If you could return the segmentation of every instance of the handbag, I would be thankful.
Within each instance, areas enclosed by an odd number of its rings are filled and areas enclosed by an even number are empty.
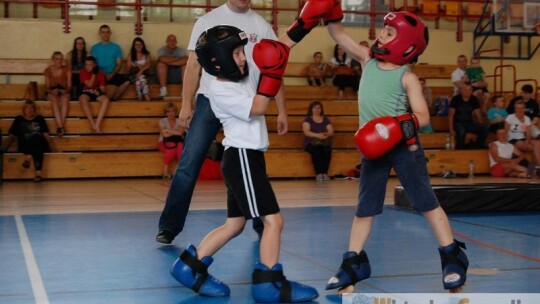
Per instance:
[[[311,142],[310,140],[311,145],[316,146],[331,146],[332,144],[332,138],[334,137],[328,137],[330,138],[323,139],[315,138],[311,138]]]
[[[208,152],[207,150],[206,158],[210,159],[214,161],[221,161],[223,156],[224,150],[224,146],[219,142],[215,140],[213,140],[209,147]]]
[[[174,149],[179,145],[177,144],[183,142],[183,136],[177,135],[171,135],[173,136],[163,138],[163,141],[165,148],[170,149]]]

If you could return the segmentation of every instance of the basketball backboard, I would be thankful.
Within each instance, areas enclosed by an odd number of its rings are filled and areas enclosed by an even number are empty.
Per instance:
[[[503,32],[527,32],[534,31],[537,23],[540,22],[540,0],[530,0],[526,1],[514,0],[493,0],[492,11],[494,18],[496,31]]]

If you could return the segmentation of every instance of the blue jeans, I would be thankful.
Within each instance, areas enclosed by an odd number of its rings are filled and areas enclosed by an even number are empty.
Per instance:
[[[387,183],[391,168],[394,168],[398,178],[405,191],[410,202],[415,210],[423,213],[437,208],[439,204],[430,184],[430,180],[427,168],[427,159],[421,146],[417,140],[419,146],[416,151],[409,151],[408,146],[403,142],[398,143],[392,150],[377,159],[373,160],[362,159],[360,182],[360,189],[357,208],[355,215],[359,217],[373,216],[382,213],[386,191]]]
[[[481,149],[486,147],[486,140],[489,134],[489,126],[478,123],[470,122],[472,123],[459,123],[455,122],[454,125],[454,129],[456,133],[456,149],[463,149],[467,148],[465,141],[466,133],[469,132],[473,133],[477,135],[477,140],[469,147],[476,149]]]
[[[183,229],[191,201],[196,181],[206,156],[210,144],[215,138],[222,126],[220,122],[215,116],[210,105],[209,99],[203,95],[198,94],[196,103],[189,130],[186,135],[184,143],[184,149],[180,160],[173,178],[159,222],[159,230],[165,230],[170,232],[175,236],[180,233]]]

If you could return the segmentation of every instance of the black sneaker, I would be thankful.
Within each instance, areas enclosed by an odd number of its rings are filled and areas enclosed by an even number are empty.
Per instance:
[[[164,230],[162,230],[157,234],[156,239],[156,241],[162,243],[167,244],[171,244],[174,239],[174,237],[172,233],[168,231]]]

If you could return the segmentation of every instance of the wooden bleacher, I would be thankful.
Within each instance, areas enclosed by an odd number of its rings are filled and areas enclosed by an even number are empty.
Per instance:
[[[42,75],[46,67],[51,64],[50,59],[0,59],[0,75],[6,75],[9,82],[9,75]],[[420,77],[428,79],[450,79],[451,74],[455,67],[454,65],[443,65],[421,64],[411,66],[412,71]],[[26,89],[26,84],[11,84],[8,88],[0,86],[0,99],[20,99],[24,97]],[[289,77],[296,78],[300,77],[304,78],[307,77],[307,67],[308,63],[304,62],[289,62],[284,75],[285,78]],[[452,95],[453,91],[451,84],[449,82],[449,86],[441,87],[432,87],[434,96],[445,95]],[[39,99],[44,98],[44,85],[38,86],[38,95]],[[303,99],[320,98],[318,94],[314,93],[310,96],[304,96],[298,97]],[[150,92],[151,96],[158,96],[159,93]],[[344,96],[343,99],[347,99],[352,98],[352,96]],[[300,94],[307,92],[300,92]]]
[[[0,75],[42,75],[44,71],[51,63],[51,59],[0,59]]]
[[[81,178],[161,176],[162,156],[156,149],[159,130],[158,121],[163,115],[163,107],[167,101],[135,102],[135,91],[131,87],[122,97],[122,101],[111,103],[102,127],[103,134],[93,134],[77,102],[71,102],[66,126],[66,135],[61,138],[53,136],[55,152],[46,155],[43,173],[43,178]],[[269,131],[270,147],[266,155],[269,176],[273,178],[297,178],[314,176],[309,155],[301,149],[303,135],[301,126],[309,102],[314,99],[323,100],[325,108],[325,114],[329,116],[336,131],[330,175],[345,174],[361,161],[352,138],[358,127],[356,93],[348,90],[340,100],[337,88],[331,86],[320,88],[299,85],[286,87],[285,93],[289,118],[289,133],[281,136],[275,133],[277,114],[277,107],[272,103],[267,114],[267,122]],[[436,133],[419,135],[429,160],[428,167],[430,174],[438,174],[444,170],[453,170],[457,173],[468,173],[468,161],[474,158],[477,173],[489,173],[487,150],[443,151],[448,127],[446,117],[433,117],[432,123]],[[20,114],[22,103],[16,100],[24,98],[27,84],[0,84],[0,128],[6,133],[14,117]],[[21,165],[23,156],[16,152],[14,143],[4,158],[4,179],[29,179],[33,177],[33,170],[24,170]],[[419,76],[435,79],[449,78],[453,67],[445,65],[417,65],[412,68]],[[6,60],[0,59],[0,74],[19,74],[40,75],[44,68],[34,61],[25,70],[20,67],[6,70]],[[38,112],[45,117],[51,130],[56,130],[49,101],[38,101]],[[307,63],[289,63],[285,77],[306,77],[302,73]],[[181,86],[168,86],[170,99],[180,105]],[[435,96],[452,94],[452,87],[433,88]],[[157,98],[160,88],[156,85],[150,85],[150,97]],[[38,97],[43,100],[44,84],[38,84]],[[92,103],[93,110],[97,111],[98,103]],[[18,65],[24,64],[25,60],[19,60]],[[108,91],[112,92],[113,88],[108,86]]]
[[[420,77],[423,77],[427,79],[451,79],[451,73],[456,69],[456,65],[440,65],[420,64],[416,64],[411,66],[411,70]],[[309,63],[303,62],[288,62],[284,77],[307,77],[307,67]]]
[[[451,73],[456,69],[455,65],[441,65],[421,64],[411,65],[411,69],[418,77],[422,77],[427,80],[432,79],[448,79],[448,86],[430,86],[434,97],[443,96],[452,96],[454,91],[453,87],[450,81],[451,77]],[[307,78],[307,69],[308,63],[304,62],[289,62],[284,75],[285,78]],[[350,94],[355,93],[345,89],[345,94]],[[354,99],[349,95],[342,99]],[[309,97],[303,97],[306,99]]]
[[[66,135],[61,138],[52,135],[56,153],[47,153],[43,173],[45,178],[85,178],[110,177],[161,176],[161,153],[156,151],[158,132],[157,122],[162,116],[163,101],[142,102],[132,101],[112,102],[103,125],[103,134],[93,134],[77,103],[70,103],[69,119],[66,125]],[[275,133],[277,110],[275,104],[270,105],[267,121],[270,132],[270,148],[266,154],[269,176],[275,178],[288,178],[309,177],[313,175],[309,155],[301,149],[302,138],[301,125],[309,100],[290,100],[288,104],[289,124],[289,133],[280,136]],[[357,101],[338,101],[328,100],[324,102],[326,113],[330,117],[337,132],[334,141],[334,150],[330,174],[345,174],[360,162],[352,137],[357,128]],[[433,124],[436,129],[440,127],[443,131],[430,134],[419,134],[429,160],[428,166],[430,174],[437,174],[444,170],[453,170],[459,173],[467,173],[469,159],[474,159],[477,173],[488,173],[487,150],[443,151],[446,135],[447,124],[444,117],[433,118]],[[4,179],[32,179],[33,170],[24,170],[21,166],[23,156],[15,152],[15,145],[4,157]],[[14,116],[19,114],[22,103],[15,101],[0,101],[0,127],[4,130],[8,129]],[[41,114],[45,116],[51,130],[56,129],[49,103],[45,101],[37,101],[38,107]],[[98,103],[92,103],[92,107],[96,110]]]

